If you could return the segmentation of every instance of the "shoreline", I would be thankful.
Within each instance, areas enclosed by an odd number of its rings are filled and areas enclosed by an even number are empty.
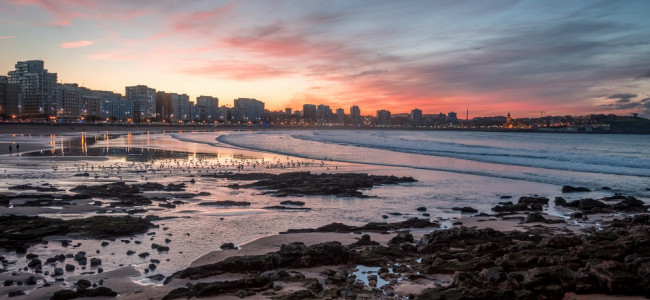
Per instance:
[[[488,128],[449,128],[391,127],[353,126],[286,126],[266,125],[204,124],[188,124],[184,125],[172,124],[130,124],[108,123],[88,123],[72,124],[50,123],[13,123],[5,122],[0,124],[0,134],[11,133],[15,133],[20,130],[26,133],[35,133],[45,131],[56,133],[62,132],[125,131],[149,131],[153,132],[176,131],[245,131],[250,130],[254,131],[273,130],[283,131],[284,130],[362,130],[415,131],[429,131],[476,132],[525,133],[558,134],[618,135],[620,134],[629,135],[646,135],[650,134],[650,129],[638,131],[628,131],[618,130],[608,131],[602,130],[588,131],[558,131],[526,129]]]
[[[465,216],[461,218],[440,219],[430,218],[436,222],[456,223],[451,228],[397,229],[385,232],[360,230],[346,233],[326,232],[313,232],[282,234],[273,233],[245,242],[239,250],[222,250],[210,251],[192,259],[188,267],[196,267],[219,263],[225,259],[231,259],[236,256],[247,256],[264,255],[281,252],[284,245],[288,245],[295,242],[302,242],[306,248],[300,251],[319,251],[309,247],[316,247],[320,244],[335,241],[361,255],[361,262],[366,262],[380,260],[383,267],[391,267],[395,263],[401,264],[408,261],[411,266],[421,265],[421,262],[414,262],[417,255],[415,251],[424,240],[426,235],[441,231],[453,233],[458,230],[468,230],[472,232],[480,232],[486,228],[493,228],[500,232],[529,232],[533,234],[545,234],[549,236],[571,234],[587,234],[580,231],[585,227],[571,225],[574,220],[554,217],[545,213],[541,214],[541,222],[524,223],[524,222],[534,211],[524,211],[508,215],[503,215],[491,212],[485,215]],[[346,280],[339,282],[338,290],[344,298],[349,293],[362,297],[381,298],[386,297],[392,299],[396,294],[406,298],[411,294],[422,294],[429,288],[440,288],[454,284],[455,273],[423,273],[423,266],[402,271],[385,273],[385,282],[391,282],[392,279],[401,278],[401,280],[383,288],[373,287],[370,283],[368,277],[381,275],[375,270],[369,272],[357,270],[361,264],[355,259],[342,264],[326,265],[308,265],[303,268],[275,268],[267,271],[277,272],[284,270],[302,274],[304,278],[295,277],[288,282],[273,280],[272,286],[278,285],[279,291],[269,288],[265,290],[242,288],[256,294],[250,295],[250,299],[265,299],[272,296],[287,296],[296,293],[310,293],[319,297],[324,290],[316,291],[302,285],[306,279],[315,279],[321,287],[336,294],[328,280],[333,280],[328,277],[345,276]],[[129,299],[139,299],[143,297],[159,299],[176,289],[181,288],[190,283],[195,286],[199,282],[244,280],[246,274],[239,272],[226,272],[212,277],[197,279],[172,279],[169,285],[151,284],[151,280],[146,280],[147,272],[155,273],[151,267],[147,267],[148,258],[141,263],[130,266],[126,264],[122,267],[116,268],[103,273],[97,273],[96,268],[88,268],[86,272],[96,272],[92,274],[75,274],[68,277],[62,282],[51,282],[49,286],[44,285],[32,290],[32,286],[25,284],[19,287],[14,283],[0,289],[0,295],[8,295],[10,291],[24,290],[32,299],[47,299],[55,292],[62,289],[75,289],[77,280],[86,279],[96,284],[102,279],[102,286],[107,287],[118,293],[120,298]],[[155,203],[149,214],[164,217],[153,222],[161,227],[148,233],[159,233],[151,236],[153,243],[160,243],[163,238],[173,239],[170,245],[173,251],[184,250],[184,244],[179,244],[179,236],[183,231],[174,231],[175,228],[163,229],[173,221],[164,219],[165,210]],[[163,179],[161,171],[151,173],[151,182],[136,174],[126,183],[136,185],[148,183],[178,184],[178,179]],[[64,208],[68,213],[81,213],[96,210],[91,201],[79,200],[72,209]],[[613,212],[600,215],[589,215],[590,221],[580,221],[584,224],[594,224],[586,227],[596,226],[613,217]],[[102,180],[102,174],[99,178],[90,176],[78,179],[91,185],[104,184],[118,181],[115,176]],[[399,215],[391,216],[388,223],[414,216],[424,216],[419,209],[417,213],[409,212],[411,208],[403,207]],[[410,234],[402,236],[405,240],[391,246],[390,241],[400,235],[402,230],[409,230]],[[68,174],[99,171],[90,171],[87,162],[84,166],[74,163],[74,167],[81,167],[80,171],[71,170]],[[238,290],[224,293],[216,297],[220,300],[236,297]],[[40,210],[33,208],[24,208],[22,213],[33,214]],[[143,235],[139,240],[148,247],[152,242],[147,241],[148,235]],[[141,164],[129,164],[134,171],[140,171]],[[97,247],[98,251],[116,251],[111,248]],[[51,249],[57,249],[53,244],[61,241],[57,239],[50,241]],[[497,243],[489,238],[484,238],[481,243]],[[163,195],[163,191],[152,191],[154,197]],[[365,257],[372,254],[373,249],[377,249],[379,256]],[[109,247],[121,243],[119,238],[115,241],[111,241]],[[433,253],[423,252],[420,261]],[[561,220],[566,222],[552,224],[546,221]],[[51,275],[42,276],[38,279],[51,280]],[[196,178],[199,184],[203,181],[200,177],[188,177],[184,179]],[[93,240],[80,240],[85,244],[92,244]],[[279,169],[272,171],[285,173],[290,171]],[[365,241],[362,234],[368,234],[369,241]],[[359,244],[361,240],[363,243],[376,242],[380,244]],[[402,256],[394,256],[393,251],[398,251]],[[415,271],[428,275],[415,276]],[[165,278],[170,278],[171,273],[164,273]],[[193,184],[183,181],[190,189]],[[364,285],[357,282],[365,277]],[[111,209],[104,203],[102,209]],[[17,277],[23,282],[29,278]],[[199,191],[189,190],[185,194]],[[1,278],[9,281],[13,277]],[[456,255],[453,249],[449,255]],[[318,171],[325,172],[324,166]],[[450,257],[443,260],[454,261]],[[281,198],[272,200],[278,203]],[[91,258],[93,253],[86,251]],[[129,248],[117,248],[122,251]],[[171,204],[171,199],[164,202]],[[98,245],[101,240],[94,240]],[[156,250],[148,250],[154,254]],[[174,238],[170,235],[173,230]],[[19,256],[22,261],[26,258]],[[31,272],[25,272],[22,276]],[[134,245],[130,242],[125,244]],[[383,248],[372,248],[376,246]],[[429,219],[427,211],[426,216]]]

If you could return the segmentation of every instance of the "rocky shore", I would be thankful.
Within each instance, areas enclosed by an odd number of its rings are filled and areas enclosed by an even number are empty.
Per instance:
[[[242,173],[208,174],[202,175],[203,177],[224,178],[231,180],[245,181],[249,181],[253,180],[255,182],[244,184],[235,183],[228,186],[234,189],[245,188],[252,188],[264,190],[263,194],[268,194],[277,197],[314,195],[333,195],[339,197],[368,197],[358,190],[366,189],[381,185],[417,182],[411,177],[381,176],[357,173],[329,173],[313,174],[310,172],[288,172],[279,174],[265,173]]]
[[[260,295],[275,299],[392,299],[399,297],[422,299],[560,299],[569,293],[621,295],[650,297],[650,214],[641,214],[636,216],[613,220],[601,228],[593,228],[579,234],[562,230],[558,232],[542,226],[535,226],[528,230],[499,231],[489,228],[457,227],[433,231],[416,239],[407,229],[384,233],[391,238],[385,243],[374,242],[367,233],[358,233],[356,242],[345,245],[336,241],[307,245],[299,241],[282,245],[279,250],[265,254],[230,257],[218,262],[185,269],[174,274],[165,280],[166,285],[182,279],[187,285],[172,290],[162,299],[178,299],[233,295],[241,297]],[[319,229],[335,231],[342,227],[351,231],[374,232],[374,224],[355,228],[332,224]],[[240,278],[236,280],[206,280],[220,276]],[[359,268],[374,268],[373,271],[359,273]],[[410,286],[413,293],[403,293],[404,286]],[[387,227],[398,229],[404,224],[394,224]]]
[[[68,185],[30,182],[10,185],[0,196],[0,218],[2,262],[0,295],[20,299],[67,299],[97,297],[118,297],[122,299],[250,298],[293,299],[560,299],[572,294],[587,295],[599,294],[650,297],[650,217],[647,203],[634,197],[610,192],[605,196],[581,197],[589,188],[564,186],[560,197],[525,196],[513,199],[503,197],[484,208],[465,201],[443,208],[463,215],[458,219],[437,217],[430,206],[386,209],[365,220],[385,219],[391,221],[349,224],[333,223],[313,228],[294,228],[244,244],[233,240],[211,240],[209,232],[227,228],[221,221],[247,211],[282,214],[282,218],[301,220],[307,213],[323,211],[314,202],[319,196],[360,209],[370,200],[384,201],[383,197],[370,198],[364,192],[381,185],[396,185],[403,190],[417,182],[413,177],[380,176],[363,173],[318,173],[311,171],[281,173],[253,173],[217,172],[209,165],[197,171],[197,159],[193,166],[171,167],[179,161],[169,159],[165,168],[142,164],[98,168],[86,165],[72,175],[77,181]],[[210,239],[214,250],[177,272],[160,272],[165,262],[193,246],[195,240]],[[201,225],[200,230],[177,232],[164,221],[175,218],[185,231],[182,223],[204,208],[207,217],[216,220],[212,229]],[[38,209],[82,212],[94,215],[85,217],[62,213],[54,217],[39,216],[38,210],[28,216],[6,213]],[[547,214],[551,207],[563,211],[563,217]],[[46,256],[31,250],[37,246],[50,250]],[[72,242],[73,237],[84,241],[91,250],[81,251],[81,241]],[[230,223],[228,230],[242,231]],[[108,258],[114,263],[105,272]],[[121,257],[138,259],[129,261],[119,261]],[[228,161],[234,167],[239,163]]]

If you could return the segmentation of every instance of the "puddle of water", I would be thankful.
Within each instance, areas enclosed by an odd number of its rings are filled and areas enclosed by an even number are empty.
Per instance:
[[[369,286],[369,281],[368,277],[372,275],[377,276],[377,282],[376,287],[381,288],[390,282],[379,277],[377,273],[380,269],[380,267],[370,267],[361,265],[357,265],[356,268],[357,271],[352,272],[356,277],[358,281],[362,281],[366,286]],[[389,273],[393,273],[393,269],[388,267]]]

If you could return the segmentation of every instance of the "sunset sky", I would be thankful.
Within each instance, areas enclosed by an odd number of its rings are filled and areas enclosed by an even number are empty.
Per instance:
[[[278,1],[84,0],[0,0],[0,75],[12,70],[18,60],[42,59],[49,71],[58,73],[60,82],[75,83],[94,89],[110,90],[124,94],[124,86],[142,84],[163,91],[189,94],[192,100],[199,95],[217,96],[222,104],[232,104],[233,98],[246,97],[264,101],[268,109],[301,108],[303,103],[328,104],[334,109],[359,105],[364,115],[385,108],[394,113],[408,112],[417,107],[428,113],[470,110],[470,117],[511,114],[515,117],[550,115],[601,113],[629,114],[634,111],[650,117],[650,1],[561,1],[557,0],[521,1],[349,1]]]

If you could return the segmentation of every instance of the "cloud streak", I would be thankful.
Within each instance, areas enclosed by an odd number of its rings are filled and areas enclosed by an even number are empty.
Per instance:
[[[87,47],[93,45],[94,43],[93,41],[83,40],[79,40],[81,41],[70,42],[66,42],[59,44],[59,47],[65,49],[69,49]]]
[[[0,39],[12,39],[17,37],[14,35],[10,36],[0,36]]]

